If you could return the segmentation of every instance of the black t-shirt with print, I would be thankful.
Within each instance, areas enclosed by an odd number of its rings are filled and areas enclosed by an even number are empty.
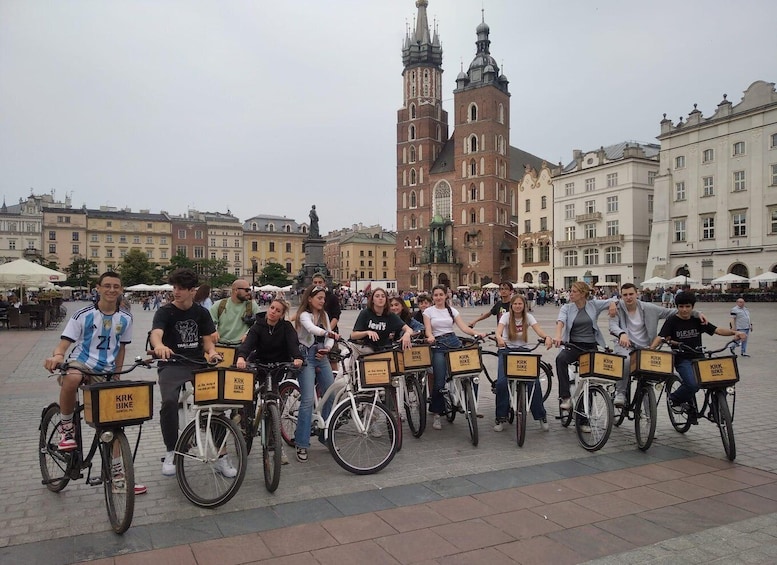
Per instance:
[[[710,323],[702,324],[699,318],[693,317],[685,321],[674,314],[667,318],[658,335],[662,337],[668,337],[673,340],[695,348],[702,346],[702,334],[714,335],[717,327]],[[691,359],[700,358],[701,355],[686,351],[677,351],[676,356],[682,359]]]
[[[491,315],[496,316],[498,322],[501,318],[501,317],[505,312],[509,312],[510,304],[509,300],[506,302],[498,301],[494,303],[490,311]]]
[[[378,342],[366,341],[377,348],[389,346],[392,339],[399,339],[401,330],[405,324],[396,314],[390,313],[387,315],[379,316],[369,309],[364,309],[359,314],[353,328],[354,331],[373,331],[377,332],[380,338]]]
[[[163,331],[162,343],[176,353],[190,359],[202,360],[204,356],[202,337],[213,333],[217,330],[209,312],[202,306],[195,304],[187,310],[182,310],[171,303],[158,309],[154,316],[152,324],[152,330],[159,329]]]

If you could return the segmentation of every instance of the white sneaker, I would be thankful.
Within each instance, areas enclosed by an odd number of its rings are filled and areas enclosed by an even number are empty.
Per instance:
[[[504,430],[504,426],[502,422],[499,422],[494,425],[493,430],[496,432],[501,432]]]
[[[176,473],[176,469],[174,461],[174,452],[172,451],[167,452],[163,461],[162,470],[162,474],[165,476],[174,476]]]
[[[568,411],[572,409],[572,402],[571,398],[566,398],[565,400],[564,398],[560,404],[560,409]]]
[[[540,426],[542,431],[546,432],[549,431],[549,425],[547,420],[547,416],[543,417],[539,420]]]
[[[587,434],[592,432],[590,425],[586,424],[582,424],[581,426],[580,424],[580,431]]]
[[[614,400],[613,402],[615,407],[619,407],[620,408],[624,406],[626,401],[625,394],[619,392],[615,394]]]
[[[432,427],[436,430],[442,430],[441,419],[439,415],[435,415],[433,421]]]
[[[287,465],[289,464],[289,460],[287,455],[285,451],[285,447],[282,447],[281,454],[281,464],[283,465]]]
[[[237,470],[231,463],[230,459],[228,455],[225,455],[218,458],[214,466],[215,470],[223,476],[227,478],[234,478],[237,474]]]

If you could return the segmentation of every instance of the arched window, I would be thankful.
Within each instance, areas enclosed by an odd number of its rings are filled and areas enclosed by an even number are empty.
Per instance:
[[[478,150],[478,139],[476,135],[472,135],[470,138],[470,152],[477,152]]]
[[[563,257],[565,267],[572,267],[578,265],[578,252],[573,250],[569,250],[564,252]]]
[[[470,105],[469,112],[469,121],[477,121],[478,117],[478,112],[477,105],[473,103]]]
[[[440,126],[438,125],[436,129],[436,137],[437,141],[442,141],[442,137],[441,132],[442,131]]]
[[[473,224],[477,223],[477,214],[475,210],[476,209],[470,209],[469,214],[469,223]]]
[[[406,238],[404,241],[404,247],[406,248],[410,248],[411,246],[411,242],[409,238]]]
[[[408,139],[412,141],[416,139],[416,132],[414,124],[409,126],[408,135]]]
[[[411,119],[415,119],[416,117],[416,108],[415,104],[411,104],[410,109],[410,117]]]
[[[730,270],[731,273],[748,278],[749,278],[749,273],[748,268],[744,264],[740,263],[735,263]]]
[[[284,227],[284,231],[287,233],[291,233],[291,226],[288,224],[287,223]]]
[[[621,263],[621,248],[617,246],[612,246],[604,249],[605,257],[605,264],[616,264]]]
[[[599,265],[599,253],[598,249],[592,248],[583,250],[583,264],[588,266],[589,265]]]
[[[411,169],[410,174],[410,185],[416,185],[417,183],[417,177],[415,169]]]
[[[503,104],[500,103],[498,106],[498,122],[502,124],[504,123],[504,108]]]
[[[269,233],[270,232],[274,232],[275,231],[275,227],[274,224],[271,223],[267,225]]]
[[[415,253],[411,253],[410,256],[410,266],[414,267],[417,266],[417,257]]]
[[[411,191],[410,196],[410,208],[416,208],[417,206],[417,200],[416,193],[415,191]]]
[[[434,189],[433,203],[434,215],[438,215],[445,220],[450,220],[452,215],[451,202],[451,188],[447,181],[440,181]]]
[[[252,231],[257,231],[257,224],[256,222],[252,222],[251,227]]]
[[[415,163],[416,161],[416,150],[414,146],[410,146],[409,157],[409,162],[411,163]]]
[[[417,236],[415,240],[415,247],[421,247],[422,245],[422,240],[421,236]]]
[[[417,220],[415,215],[411,215],[410,222],[410,229],[417,229]]]
[[[476,176],[477,174],[477,164],[475,160],[474,159],[470,161],[470,176]]]

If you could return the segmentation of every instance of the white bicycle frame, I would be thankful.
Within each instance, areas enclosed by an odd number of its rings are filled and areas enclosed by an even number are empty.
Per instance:
[[[181,388],[179,395],[179,408],[178,412],[179,420],[179,430],[183,430],[188,423],[199,418],[202,411],[207,411],[207,418],[204,432],[206,438],[212,438],[211,431],[211,423],[213,415],[221,413],[231,409],[238,409],[243,406],[239,404],[217,404],[202,406],[194,404],[194,391],[193,384],[187,381]],[[195,440],[197,453],[185,452],[174,452],[178,455],[205,461],[209,463],[214,462],[219,456],[227,441],[227,437],[223,438],[221,446],[213,446],[211,441],[211,447],[215,448],[212,458],[207,457],[208,445],[204,442],[200,426],[196,426],[195,433]]]

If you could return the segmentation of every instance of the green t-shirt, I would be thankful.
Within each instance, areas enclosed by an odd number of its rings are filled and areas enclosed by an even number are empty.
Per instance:
[[[247,333],[250,328],[243,320],[248,310],[246,304],[250,304],[250,310],[253,315],[259,313],[259,306],[255,301],[235,303],[229,298],[214,302],[209,311],[219,334],[219,342],[233,344],[240,343],[243,336]],[[219,307],[223,300],[225,305],[219,317]]]

